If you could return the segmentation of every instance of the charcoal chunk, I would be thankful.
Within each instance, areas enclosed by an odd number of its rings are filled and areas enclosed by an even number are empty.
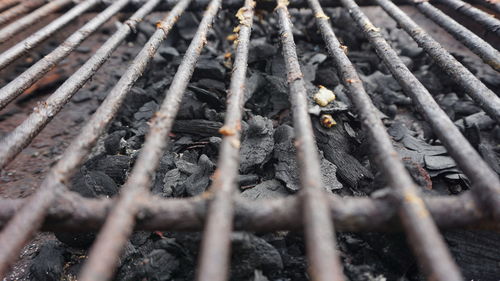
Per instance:
[[[95,198],[101,196],[108,196],[110,197],[118,193],[118,187],[111,177],[100,171],[84,171],[79,172],[74,176],[72,184],[69,189],[78,193],[84,197],[91,198]]]
[[[204,78],[214,79],[219,81],[223,81],[225,77],[225,69],[220,63],[215,60],[211,59],[200,59],[197,64],[195,70],[193,74],[193,79],[198,80]]]
[[[243,173],[248,173],[253,169],[265,163],[270,157],[274,146],[273,135],[274,132],[273,125],[271,120],[261,116],[254,116],[248,123],[248,129],[243,134],[243,140],[241,145],[240,154],[241,158],[240,171]]]
[[[120,130],[112,133],[108,135],[108,136],[104,142],[104,146],[108,154],[113,155],[119,153],[121,149],[121,142],[122,138],[126,136],[126,131],[124,130]]]
[[[185,182],[186,189],[187,195],[194,196],[202,193],[206,190],[210,183],[210,177],[215,169],[215,165],[211,161],[211,160],[204,154],[199,157],[198,166],[195,172],[187,178]]]
[[[50,240],[43,244],[40,248],[37,255],[34,258],[30,267],[30,272],[33,278],[32,280],[39,280],[56,281],[61,280],[63,274],[64,258],[65,249],[55,240]]]
[[[178,269],[179,269],[180,263],[179,259],[165,250],[161,249],[155,249],[148,254],[141,262],[135,264],[133,268],[127,272],[128,274],[122,277],[122,280],[141,280],[164,281],[170,280]]]
[[[244,190],[241,194],[242,197],[249,200],[266,199],[270,199],[283,197],[289,195],[285,188],[280,181],[276,180],[269,180],[263,182],[259,184],[254,187]]]
[[[95,169],[104,173],[113,179],[117,183],[122,185],[125,181],[127,172],[130,167],[131,160],[129,156],[123,155],[109,155],[104,158],[98,161]]]

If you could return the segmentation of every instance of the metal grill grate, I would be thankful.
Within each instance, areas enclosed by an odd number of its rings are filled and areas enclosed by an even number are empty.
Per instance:
[[[85,280],[107,280],[111,278],[123,247],[134,229],[204,230],[204,237],[201,247],[197,280],[227,280],[230,251],[230,234],[233,229],[269,231],[281,229],[304,229],[312,280],[343,280],[342,267],[335,249],[335,231],[382,231],[396,228],[404,230],[422,268],[429,280],[463,280],[437,227],[460,227],[497,228],[500,217],[500,180],[456,127],[417,78],[408,69],[377,28],[369,20],[354,0],[340,0],[390,71],[472,183],[472,191],[457,197],[420,198],[415,184],[392,146],[390,138],[353,65],[349,60],[318,0],[308,0],[307,4],[312,11],[329,53],[336,65],[369,139],[375,160],[396,195],[396,204],[383,199],[343,198],[333,195],[325,196],[322,186],[319,157],[307,108],[306,93],[292,32],[293,26],[288,11],[288,0],[277,0],[275,11],[278,17],[293,114],[302,188],[293,198],[248,202],[233,197],[237,175],[243,96],[255,2],[246,0],[239,12],[239,38],[229,92],[228,107],[224,125],[221,129],[223,137],[217,169],[214,175],[210,196],[201,198],[158,200],[149,191],[153,175],[168,144],[165,140],[170,133],[184,93],[206,41],[207,34],[222,4],[222,0],[211,0],[206,8],[202,21],[175,75],[161,107],[152,119],[145,143],[118,199],[94,200],[67,193],[66,183],[84,161],[121,106],[126,95],[140,76],[178,19],[191,4],[191,0],[179,0],[158,24],[155,32],[57,163],[50,171],[36,193],[27,199],[0,200],[0,223],[3,227],[0,238],[0,276],[4,276],[26,242],[39,230],[101,230],[78,279]],[[137,24],[160,4],[161,0],[148,0],[110,37],[88,61],[70,77],[20,125],[0,141],[0,167],[4,167],[20,153],[106,61],[127,36],[135,31]],[[500,99],[390,0],[375,0],[429,55],[493,120],[500,123]],[[66,57],[92,33],[132,1],[116,0],[54,50],[0,90],[0,109],[6,106]],[[0,1],[0,22],[7,22],[22,13],[33,12],[0,29],[0,42],[4,42],[21,30],[43,17],[72,4],[67,0],[53,0],[41,6],[43,1]],[[441,26],[496,70],[500,70],[500,55],[496,49],[426,1],[413,1],[418,10]],[[4,68],[80,15],[98,5],[101,0],[85,0],[77,4],[63,15],[0,55],[0,69]],[[438,0],[443,4],[472,18],[496,35],[500,34],[500,21],[489,15],[459,0]]]

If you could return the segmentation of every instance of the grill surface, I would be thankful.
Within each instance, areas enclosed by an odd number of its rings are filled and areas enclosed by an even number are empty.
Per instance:
[[[392,200],[343,197],[324,193],[319,158],[307,105],[306,90],[297,55],[287,1],[281,0],[274,3],[286,67],[292,110],[302,189],[293,198],[248,202],[235,197],[235,183],[238,171],[241,122],[249,45],[256,3],[250,0],[244,2],[213,0],[206,2],[181,0],[167,3],[170,10],[156,26],[156,30],[96,111],[56,164],[50,170],[38,190],[28,199],[0,199],[0,276],[5,276],[25,244],[39,230],[62,231],[101,230],[78,279],[85,280],[111,280],[122,250],[134,229],[203,230],[204,234],[196,280],[227,280],[230,257],[230,237],[232,230],[272,231],[286,229],[303,229],[309,262],[309,273],[313,280],[344,280],[335,242],[335,231],[370,231],[403,230],[423,271],[429,280],[463,280],[461,274],[437,228],[469,227],[499,230],[500,210],[500,180],[439,106],[425,87],[408,69],[377,27],[373,25],[354,0],[340,0],[340,5],[347,9],[387,67],[471,182],[471,191],[456,197],[423,198],[392,145],[390,137],[360,79],[333,30],[320,2],[313,0],[290,3],[311,9],[330,56],[336,64],[341,81],[349,93],[370,143],[373,159],[393,190]],[[158,199],[148,191],[161,157],[168,146],[167,140],[183,97],[218,11],[227,5],[241,7],[237,15],[239,22],[238,37],[224,125],[220,130],[223,137],[219,158],[210,191],[201,197],[185,199]],[[145,70],[160,46],[185,10],[199,7],[205,8],[204,15],[166,94],[166,98],[150,122],[150,129],[135,165],[117,199],[86,199],[67,191],[66,184],[87,158],[99,138],[116,115],[129,91]],[[116,0],[56,48],[0,90],[0,109],[5,107],[76,49],[86,38],[121,10],[131,5],[139,8],[95,53],[86,63],[72,75],[44,102],[39,104],[24,122],[0,140],[0,167],[4,167],[23,150],[106,61],[122,42],[134,32],[139,22],[156,8],[166,5],[160,0],[149,0],[139,3],[129,0]],[[99,4],[101,0],[84,0],[76,4],[69,0],[39,1],[4,1],[0,2],[0,24],[13,21],[0,30],[0,42],[5,42],[21,30],[48,15],[65,8],[67,12],[0,55],[0,69],[5,68],[16,59],[31,50],[71,21]],[[425,51],[444,72],[460,87],[496,122],[500,122],[500,99],[445,49],[390,0],[375,0]],[[500,52],[495,48],[427,1],[414,1],[413,6],[442,27],[496,71],[500,71]],[[490,33],[500,35],[500,21],[488,14],[459,0],[440,0],[436,2],[474,19]],[[259,2],[256,7],[268,7],[271,3]],[[498,5],[482,3],[494,11]]]

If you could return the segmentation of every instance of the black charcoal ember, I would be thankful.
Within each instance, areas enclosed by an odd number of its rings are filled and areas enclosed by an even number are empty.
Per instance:
[[[222,65],[217,61],[213,59],[200,59],[197,63],[196,67],[193,74],[193,79],[198,80],[203,78],[216,79],[214,80],[224,81],[226,70],[223,65]]]
[[[464,131],[466,127],[469,127],[476,126],[481,130],[483,130],[491,128],[495,125],[495,121],[483,112],[480,112],[473,114],[463,118],[456,121],[455,124],[461,131]]]
[[[224,82],[212,79],[200,79],[194,84],[198,87],[207,90],[211,91],[219,95],[225,94],[226,92],[226,86]]]
[[[71,100],[74,103],[80,103],[91,100],[93,98],[97,96],[95,92],[88,90],[82,90],[75,94]]]
[[[417,152],[421,154],[430,156],[433,155],[439,155],[447,153],[445,146],[435,145],[431,145],[422,140],[412,136],[412,132],[401,122],[396,122],[388,129],[388,133],[397,141],[401,142],[405,147],[409,149]]]
[[[188,150],[183,153],[179,156],[181,157],[174,158],[174,162],[176,167],[182,172],[187,174],[190,175],[196,172],[197,168],[197,164],[196,164],[198,161],[199,155],[196,151],[192,150]]]
[[[163,281],[172,280],[173,275],[177,272],[180,266],[180,262],[178,258],[165,250],[161,249],[155,249],[145,256],[141,261],[134,264],[127,272],[128,274],[123,275],[120,280],[148,280]]]
[[[339,85],[340,81],[335,67],[330,63],[329,64],[323,63],[318,68],[318,69],[315,74],[314,84],[320,85],[324,86],[328,88],[333,88]]]
[[[248,128],[242,132],[243,134],[240,152],[240,171],[243,173],[247,173],[255,168],[263,165],[270,157],[274,147],[273,135],[274,131],[272,121],[264,117],[257,115],[248,121]]]
[[[456,167],[456,163],[455,162],[452,158],[448,156],[430,155],[425,155],[424,158],[425,164],[427,169],[434,170],[442,170],[451,168]]]
[[[271,199],[283,197],[287,196],[289,194],[281,182],[273,179],[274,180],[268,180],[261,183],[251,188],[246,189],[241,193],[241,197],[249,200],[266,199]]]
[[[174,47],[170,46],[161,46],[158,50],[158,52],[161,56],[167,60],[170,60],[174,57],[178,57],[180,55],[178,51]]]
[[[196,119],[192,120],[175,120],[172,130],[174,133],[191,134],[208,137],[220,135],[219,130],[222,127],[223,123],[219,122],[206,120],[202,119]]]
[[[84,168],[76,174],[73,178],[72,184],[70,186],[70,190],[78,193],[84,197],[91,198],[95,198],[101,196],[105,196],[110,197],[118,193],[118,187],[111,177],[100,171],[88,171]]]
[[[280,52],[279,54],[274,56],[270,59],[267,62],[266,69],[266,73],[270,73],[270,75],[283,79],[286,79],[286,74],[287,72],[284,58],[283,57]]]
[[[177,120],[203,119],[204,115],[203,113],[206,106],[202,101],[198,100],[193,92],[189,90],[187,90],[184,95],[177,116],[176,115]]]
[[[254,174],[247,174],[245,175],[239,175],[238,178],[238,182],[240,186],[249,186],[254,185],[258,183],[260,178],[258,175]]]
[[[483,158],[488,164],[496,173],[500,174],[500,158],[499,156],[490,145],[484,142],[481,142],[478,146],[478,150]]]
[[[56,281],[61,280],[63,274],[64,268],[64,256],[65,250],[56,240],[50,240],[43,244],[40,248],[37,254],[33,259],[29,270],[33,280],[39,280]]]
[[[263,271],[264,274],[275,273],[283,269],[283,262],[279,253],[274,247],[261,238],[251,234],[245,233],[234,233],[232,236],[233,247],[232,245],[231,274],[232,280],[243,280],[254,275],[254,270],[258,269]]]
[[[177,22],[176,26],[178,30],[179,35],[185,40],[191,40],[194,36],[199,25],[199,21],[196,16],[195,13],[189,12],[188,13],[184,13],[184,14]]]
[[[125,155],[109,155],[97,161],[96,168],[95,166],[96,171],[100,171],[103,172],[114,180],[117,184],[123,184],[125,181],[127,172],[130,167],[131,161],[130,157]]]
[[[317,119],[313,119],[313,124],[316,138],[319,148],[323,151],[325,159],[337,166],[337,176],[350,187],[356,190],[361,181],[374,179],[370,171],[366,168],[353,156],[353,147],[358,145],[352,141],[342,125],[343,121],[337,120],[338,124],[328,129],[323,127]]]
[[[199,157],[198,165],[196,171],[187,178],[185,182],[185,188],[188,195],[193,196],[198,195],[204,192],[208,187],[211,181],[210,177],[215,170],[215,166],[209,158],[204,154]]]
[[[176,168],[171,170],[164,174],[163,181],[163,186],[161,191],[161,195],[165,197],[178,197],[185,193],[185,187],[184,183],[189,176],[182,172]]]
[[[300,187],[299,167],[296,158],[297,151],[293,143],[294,139],[294,135],[293,128],[287,125],[283,125],[277,128],[274,136],[275,142],[274,157],[277,161],[275,167],[276,179],[283,181],[288,189],[292,191],[298,191]],[[337,167],[332,163],[326,159],[325,159],[321,153],[321,171],[323,178],[324,188],[329,191],[342,188],[342,185],[338,181],[336,175]]]
[[[251,64],[260,61],[265,60],[276,55],[278,52],[276,45],[273,45],[266,42],[266,39],[267,38],[264,37],[260,38],[252,39],[250,43],[250,48],[248,58],[248,63]]]
[[[152,118],[154,114],[157,110],[158,110],[159,106],[155,101],[151,101],[146,103],[141,107],[139,109],[134,115],[135,120],[138,121],[146,121]]]
[[[188,89],[192,90],[194,93],[197,99],[208,104],[209,105],[213,108],[220,110],[224,105],[223,100],[215,93],[205,89],[194,86],[190,85],[192,86],[188,86]]]
[[[253,279],[250,280],[254,281],[269,281],[269,279],[259,270],[255,270],[254,272],[254,276]]]
[[[124,136],[125,138],[126,132],[125,130],[120,130],[112,133],[107,136],[104,142],[104,146],[107,154],[114,155],[119,153],[122,149],[122,140]]]

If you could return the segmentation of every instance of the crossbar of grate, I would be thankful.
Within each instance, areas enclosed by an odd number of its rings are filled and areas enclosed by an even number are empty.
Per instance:
[[[2,11],[11,7],[18,4],[22,0],[1,0],[0,3],[0,11]]]
[[[494,120],[500,124],[500,98],[494,92],[489,89],[465,67],[459,62],[444,48],[435,40],[429,35],[406,14],[389,0],[374,0],[380,6],[418,43],[437,64],[442,70],[446,72],[451,79],[456,83]]]
[[[194,37],[191,42],[169,88],[165,94],[165,98],[160,107],[150,122],[150,128],[138,158],[119,196],[118,202],[111,212],[90,250],[89,257],[82,269],[80,280],[86,281],[110,279],[115,269],[121,252],[133,229],[139,208],[137,202],[148,196],[153,176],[165,149],[169,143],[168,137],[183,96],[202,50],[207,41],[207,34],[221,5],[221,0],[212,0],[205,12]]]
[[[433,0],[439,3],[451,8],[481,24],[489,31],[500,37],[500,20],[496,19],[494,16],[487,13],[479,9],[474,7],[471,5],[460,0]]]
[[[327,195],[328,208],[337,231],[357,232],[380,231],[398,231],[403,228],[398,222],[398,214],[392,199],[388,198],[339,197]],[[154,196],[138,202],[140,212],[148,215],[138,219],[134,229],[138,230],[201,231],[206,223],[210,199],[205,197],[181,198],[171,198],[167,199]],[[290,196],[285,198],[253,201],[242,199],[234,199],[234,216],[233,221],[235,230],[265,232],[284,230],[302,230],[303,223],[296,219],[301,216],[300,204],[302,199],[298,196]],[[68,192],[61,196],[51,205],[41,231],[63,232],[98,231],[104,223],[110,211],[116,205],[116,200],[107,198],[95,199],[84,198],[75,193]],[[424,197],[423,199],[434,221],[443,229],[479,229],[500,230],[499,223],[482,212],[471,194],[468,192],[458,196],[450,196]],[[0,199],[0,230],[25,204],[29,203],[29,199]]]
[[[34,1],[24,2],[19,5],[13,7],[1,13],[0,14],[0,25],[3,25],[7,23],[13,19],[30,11],[37,8],[45,3],[45,0],[32,0]]]
[[[23,17],[0,29],[0,43],[3,43],[24,29],[30,26],[43,18],[68,5],[72,3],[72,0],[55,0],[48,3],[42,7]]]
[[[241,120],[242,113],[250,38],[252,28],[255,2],[251,0],[246,0],[244,6],[238,11],[237,15],[239,22],[238,44],[236,50],[232,76],[228,93],[227,108],[224,126],[219,130],[224,136],[220,148],[220,156],[217,164],[218,168],[213,177],[213,182],[210,189],[213,193],[213,199],[208,210],[204,233],[199,258],[199,268],[195,278],[200,281],[228,280],[230,252],[230,237],[233,226],[233,195],[236,190],[236,180],[238,175]]]
[[[492,212],[496,218],[500,218],[500,181],[497,175],[480,156],[445,113],[438,105],[432,96],[416,77],[412,74],[383,37],[379,29],[374,26],[353,0],[341,0],[344,6],[348,9],[351,16],[364,33],[376,51],[378,55],[389,69],[393,76],[399,83],[402,87],[404,91],[413,101],[416,105],[417,110],[421,112],[432,127],[439,138],[445,146],[449,153],[472,182],[473,187],[472,192],[483,207],[483,211],[488,212]]]
[[[440,10],[428,2],[417,1],[413,1],[414,6],[422,13],[430,19],[432,20],[443,28],[455,38],[467,47],[495,70],[500,72],[500,52],[474,33],[460,24]]]
[[[0,70],[4,68],[25,53],[29,51],[49,37],[58,30],[82,14],[102,1],[103,0],[87,0],[77,5],[60,17],[50,23],[27,38],[13,46],[6,51],[0,54]]]
[[[428,214],[427,208],[418,194],[418,189],[405,168],[393,146],[383,124],[376,114],[376,110],[352,64],[349,60],[335,35],[326,15],[317,0],[308,0],[314,13],[317,25],[322,35],[329,53],[338,69],[343,83],[350,93],[350,98],[357,107],[364,130],[367,134],[371,144],[374,159],[388,180],[388,184],[397,192],[396,200],[399,207],[399,215],[410,242],[412,248],[418,260],[429,279],[434,278],[438,280],[462,280],[461,275],[448,250],[445,243],[432,219]]]
[[[189,0],[183,0],[160,23],[157,30],[137,56],[134,61],[106,98],[79,135],[71,144],[62,157],[50,171],[38,190],[29,201],[9,223],[6,228],[0,235],[0,276],[5,273],[9,264],[13,261],[24,244],[42,223],[48,209],[61,192],[65,190],[64,183],[68,181],[85,159],[95,143],[115,115],[129,90],[144,71],[148,63],[174,23],[189,3]],[[118,32],[104,44],[90,60],[65,83],[66,87],[58,90],[57,106],[62,107],[61,100],[69,100],[69,96],[73,94],[83,85],[84,81],[77,79],[75,75],[81,74],[86,81],[104,62],[118,45],[132,31],[145,15],[149,14],[158,3],[158,0],[150,0],[140,8]]]
[[[6,85],[0,89],[0,110],[6,106],[14,99],[20,95],[49,71],[70,54],[87,38],[101,26],[130,2],[130,0],[117,0],[75,32],[70,36],[59,46]],[[17,136],[17,140],[12,137],[10,143],[6,138],[0,153],[0,167],[3,167],[11,158],[23,148],[13,149],[14,144],[19,141],[20,135],[16,133],[11,136]],[[12,156],[5,156],[8,150]]]
[[[303,197],[301,209],[306,242],[306,249],[309,265],[309,272],[313,280],[323,281],[332,280],[344,280],[342,269],[335,245],[335,233],[324,197],[325,191],[323,187],[319,158],[308,110],[305,84],[297,56],[292,30],[292,25],[287,6],[288,0],[277,0],[277,6],[275,10],[278,15],[283,56],[284,57],[291,103],[295,136],[294,144],[297,149],[297,158],[299,166],[300,183],[302,187],[300,191]]]

